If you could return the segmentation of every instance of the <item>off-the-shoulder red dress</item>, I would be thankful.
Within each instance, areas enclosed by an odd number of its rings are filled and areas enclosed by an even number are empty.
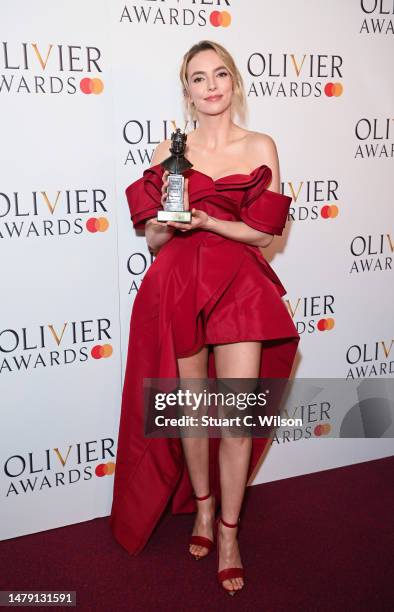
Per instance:
[[[282,299],[286,290],[257,247],[226,238],[209,231],[199,229],[186,232],[176,232],[171,240],[164,245],[145,275],[134,302],[131,319],[128,354],[124,382],[112,508],[110,522],[114,537],[132,555],[141,551],[170,499],[172,514],[197,511],[180,438],[161,439],[145,438],[143,432],[143,378],[175,378],[179,376],[176,358],[192,355],[204,345],[251,340],[263,340],[260,377],[289,378],[300,337]],[[190,208],[198,208],[217,218],[244,222],[255,229],[272,234],[281,235],[286,221],[291,198],[268,190],[273,175],[268,165],[261,165],[248,174],[233,174],[216,180],[192,168],[188,171]],[[145,170],[142,177],[125,189],[134,227],[142,228],[148,218],[156,217],[160,205],[163,169],[159,164]],[[220,439],[212,437],[209,441],[210,463],[210,487],[220,502],[218,455]],[[268,439],[254,438],[248,476],[252,474],[267,443]],[[210,350],[208,378],[216,378],[214,355]]]

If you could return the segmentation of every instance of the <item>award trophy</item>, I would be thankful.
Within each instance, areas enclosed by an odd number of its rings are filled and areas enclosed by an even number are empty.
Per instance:
[[[184,209],[183,198],[184,200],[184,177],[182,173],[192,167],[192,164],[184,157],[187,135],[177,127],[171,136],[171,144],[170,151],[172,155],[163,161],[161,165],[164,169],[169,171],[168,179],[167,198],[164,205],[164,209],[158,211],[157,217],[157,221],[163,222],[168,221],[174,221],[184,223],[191,223],[191,211]]]

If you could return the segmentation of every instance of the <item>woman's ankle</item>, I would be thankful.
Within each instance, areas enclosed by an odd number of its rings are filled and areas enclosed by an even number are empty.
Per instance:
[[[196,516],[198,516],[198,518],[202,520],[211,521],[215,514],[215,508],[213,507],[206,507],[208,508],[200,509],[198,510]]]
[[[224,539],[228,541],[232,541],[237,540],[238,532],[238,527],[234,528],[234,527],[230,528],[226,527],[220,520],[219,523],[219,532],[220,534],[223,538]]]

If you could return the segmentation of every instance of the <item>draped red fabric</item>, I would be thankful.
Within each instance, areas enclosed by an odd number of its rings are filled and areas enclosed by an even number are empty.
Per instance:
[[[129,344],[123,391],[112,508],[110,522],[114,537],[131,554],[137,554],[143,549],[169,500],[173,514],[196,511],[180,438],[156,439],[144,437],[143,420],[143,378],[175,378],[179,376],[177,358],[195,354],[203,345],[261,339],[263,346],[259,378],[289,378],[300,337],[282,299],[286,291],[277,275],[256,247],[223,237],[212,232],[199,229],[183,233],[177,231],[172,239],[164,245],[146,274],[135,299],[130,324]],[[188,170],[190,208],[200,209],[217,218],[243,222],[260,231],[280,235],[285,225],[291,198],[268,190],[272,175],[269,166],[261,165],[249,174],[233,174],[216,180],[194,169]],[[145,170],[143,176],[127,187],[126,194],[134,227],[142,228],[148,218],[155,217],[160,205],[163,168],[159,164]],[[220,504],[218,456],[220,439],[209,439],[210,466],[210,487]],[[248,476],[252,475],[267,444],[268,439],[254,438]],[[214,354],[209,350],[208,378],[216,378]]]

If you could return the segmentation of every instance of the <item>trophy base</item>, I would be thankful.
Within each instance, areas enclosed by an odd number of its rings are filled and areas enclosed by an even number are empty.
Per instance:
[[[175,211],[159,210],[157,214],[157,221],[161,222],[172,221],[183,223],[191,223],[192,216],[190,211]]]

